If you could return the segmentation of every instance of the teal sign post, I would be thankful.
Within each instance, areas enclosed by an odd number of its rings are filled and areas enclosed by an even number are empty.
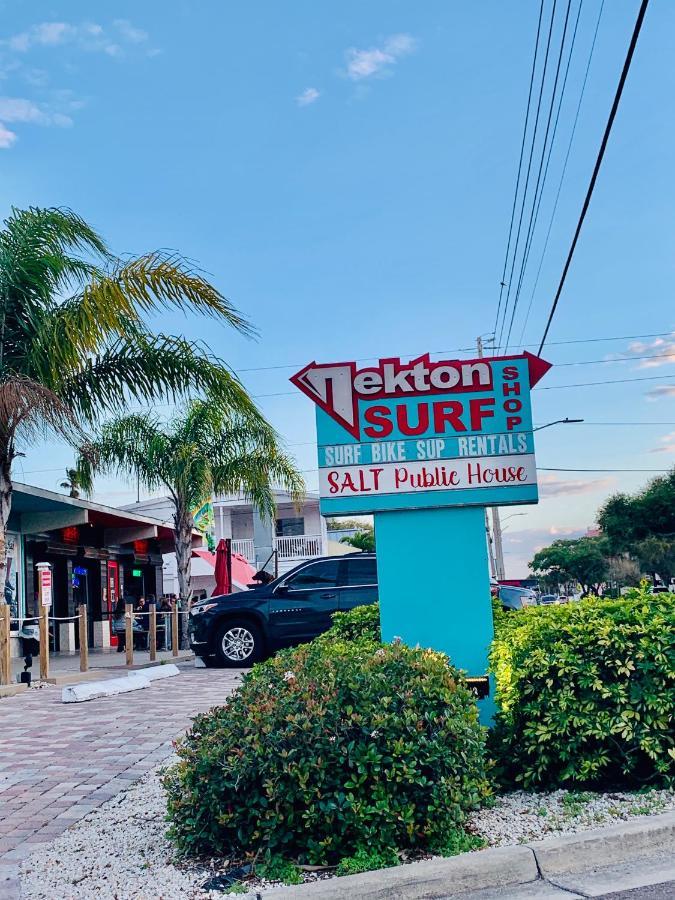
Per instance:
[[[493,636],[484,512],[486,506],[538,503],[530,391],[551,365],[527,353],[516,356],[430,362],[428,354],[406,363],[397,358],[379,360],[379,365],[359,369],[355,363],[309,364],[290,380],[316,403],[321,513],[328,516],[374,513],[382,629],[385,641],[398,636],[409,644],[433,647],[446,653],[486,694],[487,652]],[[481,701],[483,717],[489,718],[492,702],[489,696]]]

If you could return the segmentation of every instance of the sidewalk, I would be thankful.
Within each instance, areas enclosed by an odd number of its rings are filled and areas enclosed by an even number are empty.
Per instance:
[[[189,664],[181,666],[181,674],[134,693],[78,704],[61,704],[61,688],[50,686],[0,700],[0,900],[15,900],[19,895],[17,866],[38,844],[48,842],[93,809],[107,801],[170,755],[174,738],[187,728],[195,715],[221,703],[237,684],[240,673],[234,670],[196,669]],[[117,661],[115,653],[104,656],[103,669]]]
[[[108,650],[89,650],[89,670],[95,670],[113,668],[122,668],[126,670],[125,653],[120,653],[115,649]],[[79,653],[61,654],[50,654],[50,675],[55,675],[79,673],[80,661]],[[192,654],[188,650],[180,651],[178,658],[174,657],[170,651],[158,651],[156,662],[175,662]],[[149,651],[134,650],[134,667],[150,664]],[[24,658],[12,658],[12,679],[16,683],[16,677],[24,668]],[[31,670],[33,681],[38,681],[40,672],[39,656],[33,657],[33,664]]]

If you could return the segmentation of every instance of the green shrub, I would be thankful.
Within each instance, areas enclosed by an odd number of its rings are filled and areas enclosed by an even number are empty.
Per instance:
[[[270,855],[268,859],[263,863],[256,866],[256,874],[269,881],[279,881],[287,885],[294,885],[303,883],[302,875],[298,866],[278,855]]]
[[[485,774],[485,732],[478,722],[476,703],[459,672],[453,669],[444,655],[395,643],[384,646],[363,642],[315,642],[282,653],[254,668],[223,706],[196,718],[190,733],[178,745],[179,762],[165,775],[171,836],[183,853],[214,853],[244,856],[266,851],[307,864],[333,864],[361,849],[376,852],[441,846],[448,829],[463,822],[467,811],[478,806],[490,791]]]
[[[496,680],[499,711],[493,745],[506,779],[520,781],[526,787],[590,785],[672,780],[675,773],[675,596],[634,591],[627,599],[609,601],[593,598],[562,606],[530,608],[499,618],[490,661]]]
[[[455,856],[456,855],[485,847],[487,842],[484,838],[467,832],[463,828],[453,827],[446,832],[441,843],[433,849],[436,854],[445,857]]]
[[[379,603],[355,607],[348,611],[335,613],[332,617],[333,624],[331,628],[317,640],[332,642],[336,640],[350,641],[359,640],[368,640],[379,643],[381,639]]]
[[[341,859],[336,869],[336,876],[346,876],[395,866],[399,864],[399,858],[397,854],[394,850],[381,851],[371,851],[364,849],[360,849],[352,856]]]

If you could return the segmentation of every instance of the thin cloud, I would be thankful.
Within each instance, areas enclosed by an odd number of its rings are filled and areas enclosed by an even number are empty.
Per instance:
[[[148,40],[148,33],[141,29],[137,28],[127,19],[118,19],[113,22],[114,26],[118,31],[122,37],[131,43],[142,43]]]
[[[7,149],[11,148],[17,139],[16,133],[8,129],[0,122],[0,149]]]
[[[44,22],[37,24],[22,32],[14,35],[2,42],[11,50],[19,54],[25,54],[32,49],[38,47],[52,48],[68,44],[75,45],[83,50],[91,52],[101,52],[112,57],[122,55],[124,45],[139,45],[147,42],[149,35],[144,31],[136,27],[127,19],[115,19],[110,30],[98,23],[88,22],[77,24],[60,21]],[[147,55],[155,55],[155,51],[149,51]]]
[[[320,91],[313,87],[308,87],[299,95],[295,98],[297,105],[303,107],[313,104],[321,95]]]
[[[542,497],[577,495],[591,493],[612,486],[615,482],[615,478],[584,479],[586,480],[564,479],[552,473],[544,473],[539,476],[538,480],[540,493]]]
[[[63,127],[72,125],[72,118],[62,113],[45,110],[28,99],[22,98],[0,97],[0,121],[16,123],[28,123],[46,126],[55,125]]]
[[[675,453],[675,431],[673,431],[660,438],[660,442],[662,445],[651,449],[651,453]]]
[[[359,81],[376,76],[380,77],[390,73],[391,68],[403,57],[413,52],[416,48],[417,42],[411,35],[402,33],[390,36],[381,45],[365,49],[350,48],[345,52],[346,62],[346,74],[351,80]]]
[[[652,388],[644,394],[648,401],[654,402],[661,398],[675,396],[675,385],[663,385]]]
[[[620,358],[626,358],[647,356],[652,358],[638,360],[638,369],[655,368],[665,365],[675,363],[675,334],[665,338],[657,338],[649,342],[636,341],[629,344],[627,352]]]

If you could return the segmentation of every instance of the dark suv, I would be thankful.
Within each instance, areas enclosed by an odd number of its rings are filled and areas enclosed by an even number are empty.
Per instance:
[[[216,661],[227,667],[247,667],[281,647],[292,646],[312,639],[330,627],[332,614],[339,610],[348,610],[356,606],[373,603],[377,600],[377,575],[375,554],[357,553],[343,556],[317,558],[303,563],[267,585],[257,586],[247,591],[209,598],[194,605],[189,618],[190,648],[207,662]]]

